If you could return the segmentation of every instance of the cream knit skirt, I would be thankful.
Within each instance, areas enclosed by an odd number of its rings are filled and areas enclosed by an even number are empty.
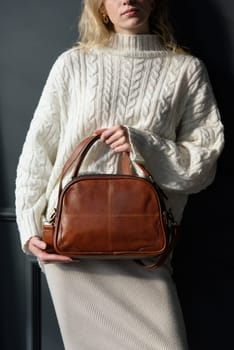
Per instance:
[[[64,344],[66,350],[188,350],[183,319],[176,290],[168,268],[164,267],[157,270],[149,271],[131,261],[82,261],[81,263],[63,264],[48,264],[44,266],[45,272],[55,308]]]

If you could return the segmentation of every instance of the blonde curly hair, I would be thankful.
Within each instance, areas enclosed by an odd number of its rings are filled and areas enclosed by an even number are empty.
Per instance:
[[[112,23],[110,22],[106,24],[103,21],[101,10],[103,4],[103,0],[83,0],[83,9],[78,25],[79,35],[79,39],[77,43],[80,47],[88,48],[107,45],[111,38],[114,31]],[[177,44],[174,38],[173,33],[172,27],[169,20],[168,11],[168,0],[154,0],[156,3],[152,12],[149,19],[150,33],[158,35],[164,47],[169,50],[176,51],[183,51]]]

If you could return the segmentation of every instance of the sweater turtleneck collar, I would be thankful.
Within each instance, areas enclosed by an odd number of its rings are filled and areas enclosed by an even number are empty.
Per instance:
[[[103,47],[98,49],[98,50],[111,53],[111,54],[119,56],[137,57],[148,58],[157,56],[159,54],[167,52],[167,51],[163,46],[160,41],[157,35],[151,34],[143,34],[133,35],[121,34],[117,33],[112,35],[107,45]]]
[[[116,49],[122,51],[126,51],[130,52],[135,53],[143,51],[159,51],[163,50],[163,47],[157,35],[147,34],[130,35],[124,34],[113,34],[112,39],[110,46],[111,48]]]

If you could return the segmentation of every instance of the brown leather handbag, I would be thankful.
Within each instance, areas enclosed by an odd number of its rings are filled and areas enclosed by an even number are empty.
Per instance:
[[[130,164],[129,153],[123,153],[122,160],[122,174],[116,175],[97,174],[79,175],[79,170],[85,156],[92,145],[100,138],[96,135],[84,139],[76,148],[66,163],[62,171],[59,188],[58,203],[55,213],[50,222],[44,223],[43,239],[47,244],[47,251],[68,256],[74,258],[104,258],[109,259],[116,258],[120,259],[125,258],[141,261],[146,258],[158,257],[157,262],[146,266],[153,268],[160,266],[165,261],[175,245],[177,227],[170,212],[167,211],[165,204],[165,195],[153,180],[149,173],[142,165],[138,164],[145,174],[145,178],[133,175]],[[64,188],[62,188],[62,181],[68,170],[75,162],[76,166],[72,178]]]

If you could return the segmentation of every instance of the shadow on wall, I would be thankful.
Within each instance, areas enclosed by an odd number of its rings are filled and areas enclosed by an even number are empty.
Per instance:
[[[5,183],[4,172],[4,161],[3,154],[4,156],[3,148],[2,139],[3,141],[2,134],[3,130],[1,120],[2,122],[2,117],[1,108],[0,111],[0,170],[1,168],[0,175],[0,184],[1,188],[0,199],[0,210],[3,205],[5,201],[6,197],[6,193],[4,183]],[[5,280],[3,284],[2,283],[3,288],[0,288],[0,307],[2,311],[0,314],[5,315],[6,310],[4,301],[6,297],[6,288],[4,288],[5,282]],[[0,348],[4,350],[4,340],[2,336],[0,338]],[[2,325],[4,325],[4,319],[0,319]],[[7,257],[3,256],[3,261]],[[0,229],[1,227],[1,220],[0,222]],[[3,238],[4,240],[4,234],[3,236],[2,234]],[[1,233],[3,233],[2,231],[1,229]]]
[[[204,1],[200,0],[192,1],[182,0],[180,1],[171,1],[172,17],[176,35],[178,42],[189,49],[191,53],[203,60],[206,65],[221,114],[225,129],[226,145],[220,161],[218,172],[219,175],[230,176],[234,169],[233,165],[230,161],[231,157],[232,147],[231,143],[232,117],[234,114],[233,93],[234,89],[234,38],[230,36],[234,32],[233,23],[234,18],[228,16],[234,13],[234,3],[226,4],[220,0],[208,0]]]
[[[4,153],[3,134],[3,114],[1,108],[1,104],[0,107],[0,170],[1,168],[0,175],[0,184],[1,188],[0,199],[0,209],[4,207],[8,201],[7,191],[6,184],[6,176],[5,171],[4,171],[6,163],[4,158],[5,152]]]
[[[233,18],[228,17],[234,13],[234,4],[230,2],[226,4],[220,0],[206,1],[199,0],[193,1],[181,0],[183,1],[171,1],[172,15],[176,37],[179,43],[188,49],[191,53],[204,61],[208,71],[225,129],[225,147],[219,161],[217,174],[214,183],[201,193],[191,196],[187,207],[182,225],[182,238],[175,252],[174,261],[174,274],[185,318],[190,346],[189,350],[226,349],[231,347],[232,341],[231,337],[232,331],[232,315],[234,311],[233,295],[234,291],[234,285],[233,272],[234,268],[233,249],[234,243],[232,217],[232,205],[228,205],[233,191],[232,179],[233,175],[232,150],[233,146],[232,129],[232,117],[234,113],[233,95],[234,87],[234,41],[231,37],[233,30],[232,26]]]

